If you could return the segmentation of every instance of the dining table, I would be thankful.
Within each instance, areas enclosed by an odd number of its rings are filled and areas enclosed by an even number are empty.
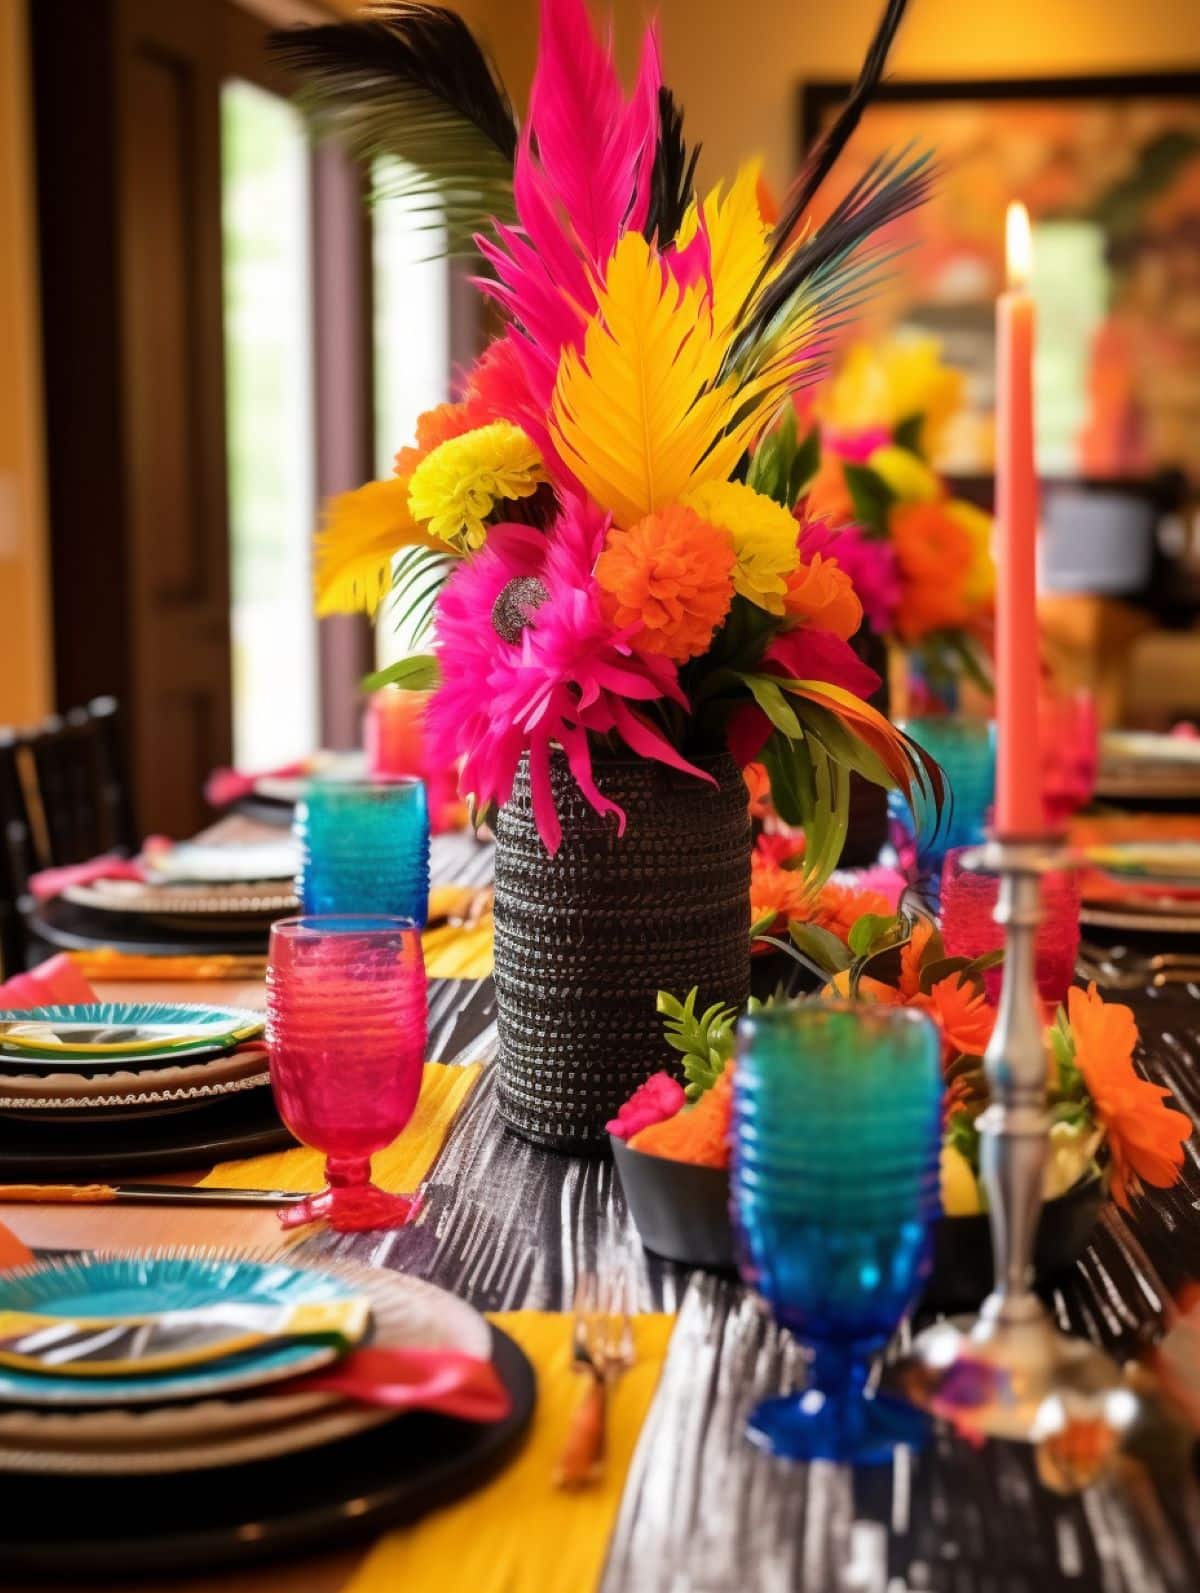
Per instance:
[[[494,1068],[498,1020],[493,980],[430,980],[428,1058],[453,1065],[485,1064],[428,1174],[420,1218],[402,1230],[344,1235],[314,1230],[291,1254],[308,1259],[348,1258],[430,1279],[487,1312],[527,1309],[570,1312],[579,1275],[620,1262],[635,1281],[636,1309],[674,1314],[673,1334],[622,1492],[600,1581],[600,1593],[919,1593],[1196,1593],[1200,1586],[1200,1478],[1194,1461],[1165,1473],[1142,1457],[1127,1455],[1079,1493],[1047,1487],[1032,1446],[977,1439],[936,1424],[924,1449],[898,1449],[889,1465],[857,1469],[829,1462],[796,1464],[772,1458],[746,1441],[746,1412],[760,1397],[803,1381],[802,1353],[737,1277],[684,1268],[643,1250],[610,1158],[569,1156],[542,1149],[506,1130],[499,1118]],[[1200,1136],[1189,1143],[1183,1176],[1172,1190],[1146,1190],[1124,1212],[1109,1200],[1082,1260],[1047,1296],[1060,1327],[1096,1342],[1123,1362],[1145,1353],[1200,1273]],[[262,1208],[27,1204],[7,1205],[0,1217],[37,1252],[161,1245],[268,1245],[279,1240],[276,1215]],[[1200,984],[1178,983],[1120,991],[1139,1019],[1141,1067],[1200,1126]],[[143,1584],[177,1593],[336,1593],[349,1582],[368,1545],[247,1569]],[[261,980],[180,985],[112,980],[96,985],[101,999],[200,999],[262,1009],[266,994]],[[434,837],[433,881],[481,885],[491,877],[491,849],[469,833]],[[914,1326],[909,1323],[890,1352],[903,1352]],[[204,1175],[199,1169],[169,1176],[186,1184]]]

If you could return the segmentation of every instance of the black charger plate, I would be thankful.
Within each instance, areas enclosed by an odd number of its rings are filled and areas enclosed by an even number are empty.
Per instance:
[[[406,1523],[475,1489],[496,1474],[516,1451],[532,1418],[537,1380],[528,1359],[510,1337],[492,1327],[493,1362],[512,1398],[512,1413],[499,1423],[480,1425],[424,1413],[409,1413],[354,1439],[270,1461],[203,1472],[141,1477],[0,1476],[5,1526],[0,1535],[0,1583],[12,1576],[96,1579],[153,1574],[182,1574],[331,1549]]]
[[[57,897],[30,910],[27,915],[28,932],[44,943],[59,950],[91,950],[104,946],[133,955],[177,955],[266,954],[270,925],[258,921],[251,929],[205,930],[189,933],[183,919],[173,930],[137,914],[105,914]]]
[[[141,1117],[97,1108],[89,1120],[58,1120],[53,1112],[0,1114],[0,1179],[7,1181],[110,1181],[132,1176],[211,1167],[214,1163],[287,1148],[297,1144],[279,1119],[270,1088],[262,1087],[223,1096],[203,1105]]]

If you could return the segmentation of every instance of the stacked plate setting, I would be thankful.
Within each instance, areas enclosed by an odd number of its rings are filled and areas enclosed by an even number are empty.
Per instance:
[[[0,1111],[11,1113],[53,1113],[65,1117],[174,1111],[201,1105],[217,1097],[264,1086],[269,1082],[264,1048],[245,1044],[263,1034],[263,1015],[241,1008],[171,1003],[92,1003],[0,1012]]]
[[[143,1474],[234,1466],[311,1449],[398,1419],[397,1411],[349,1400],[341,1394],[285,1387],[289,1381],[325,1368],[358,1345],[280,1335],[167,1370],[140,1371],[126,1358],[119,1375],[88,1374],[88,1355],[96,1356],[104,1328],[58,1371],[48,1341],[62,1342],[67,1331],[60,1326],[25,1334],[20,1347],[41,1352],[43,1363],[34,1371],[3,1354],[14,1341],[3,1332],[7,1313],[34,1313],[78,1324],[88,1318],[154,1317],[183,1310],[211,1317],[210,1332],[229,1306],[292,1308],[339,1302],[365,1303],[363,1342],[384,1348],[451,1351],[485,1361],[492,1355],[490,1327],[473,1308],[432,1284],[400,1274],[329,1260],[307,1269],[268,1253],[178,1250],[136,1255],[90,1255],[29,1266],[0,1275],[0,1472],[90,1476]]]

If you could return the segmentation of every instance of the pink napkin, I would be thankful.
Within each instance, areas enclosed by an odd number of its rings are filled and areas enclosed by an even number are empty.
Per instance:
[[[27,972],[15,975],[0,985],[0,1009],[21,1010],[47,1005],[92,1003],[98,1000],[97,994],[66,954],[60,953]]]
[[[483,1424],[504,1419],[511,1411],[511,1398],[493,1364],[451,1351],[427,1349],[368,1346],[352,1352],[330,1368],[280,1384],[277,1392],[330,1392],[352,1400],[396,1410],[421,1409]]]
[[[300,777],[308,773],[308,760],[299,760],[271,770],[248,773],[225,767],[214,769],[204,785],[204,795],[207,802],[216,809],[226,807],[252,794],[258,781],[264,778],[288,779]]]
[[[147,878],[146,871],[140,862],[112,854],[107,854],[81,863],[49,868],[36,872],[29,877],[28,888],[37,902],[43,902],[59,895],[70,886],[88,884],[104,879],[112,879],[145,882]]]

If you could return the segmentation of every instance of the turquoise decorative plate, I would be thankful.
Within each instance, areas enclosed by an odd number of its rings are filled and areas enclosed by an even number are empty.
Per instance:
[[[43,1006],[22,1011],[0,1010],[0,1052],[51,1059],[122,1058],[236,1044],[263,1032],[264,1016],[244,1009],[194,1004],[99,1002],[87,1004]]]
[[[311,1303],[351,1298],[357,1292],[345,1281],[321,1272],[295,1268],[282,1261],[265,1261],[194,1252],[180,1255],[89,1257],[43,1263],[0,1274],[0,1309],[84,1317],[139,1315],[237,1302],[270,1305]],[[337,1358],[334,1346],[309,1343],[275,1343],[233,1358],[140,1377],[90,1378],[80,1375],[57,1376],[0,1366],[0,1401],[26,1405],[111,1406],[190,1400],[259,1386],[311,1371]]]

